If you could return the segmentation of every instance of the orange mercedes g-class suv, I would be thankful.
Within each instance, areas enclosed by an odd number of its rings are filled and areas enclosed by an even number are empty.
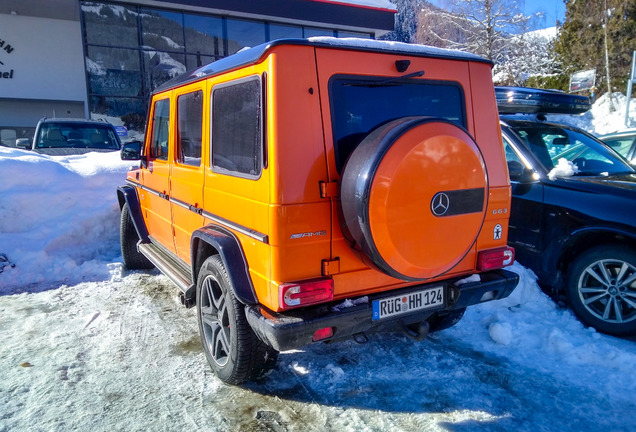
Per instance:
[[[204,353],[220,380],[235,384],[260,376],[274,365],[279,351],[350,338],[363,342],[374,331],[399,328],[415,339],[457,323],[467,306],[508,296],[519,281],[516,274],[501,269],[513,263],[514,251],[506,245],[511,192],[501,138],[490,62],[470,54],[406,44],[326,38],[275,41],[246,50],[175,78],[155,91],[151,99],[145,141],[125,144],[121,159],[140,160],[139,168],[132,169],[117,194],[121,208],[121,242],[124,265],[131,270],[157,266],[181,288],[184,306],[196,307]]]

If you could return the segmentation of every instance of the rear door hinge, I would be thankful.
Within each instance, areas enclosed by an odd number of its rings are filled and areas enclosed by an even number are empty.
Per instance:
[[[322,275],[325,276],[329,276],[331,275],[340,273],[340,262],[339,258],[336,258],[332,260],[322,260]]]
[[[334,197],[338,196],[338,183],[337,181],[329,182],[319,181],[320,187],[320,194],[321,198],[325,198]]]

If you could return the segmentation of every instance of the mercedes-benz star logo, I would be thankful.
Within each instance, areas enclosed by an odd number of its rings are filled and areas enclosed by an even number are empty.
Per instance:
[[[433,198],[431,202],[431,207],[432,213],[436,216],[442,216],[448,211],[450,204],[450,200],[447,194],[442,192],[438,192]]]

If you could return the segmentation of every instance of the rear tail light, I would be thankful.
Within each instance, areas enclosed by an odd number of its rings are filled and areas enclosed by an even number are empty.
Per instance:
[[[288,309],[326,302],[333,300],[333,279],[320,279],[310,281],[295,283],[287,283],[279,285],[279,305],[284,309]]]
[[[492,249],[478,252],[477,265],[478,270],[483,271],[497,269],[512,265],[514,262],[514,249],[510,247],[501,247],[503,248]]]

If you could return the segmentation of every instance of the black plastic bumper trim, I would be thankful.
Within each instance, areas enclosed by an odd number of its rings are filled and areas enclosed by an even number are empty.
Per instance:
[[[441,311],[459,309],[482,302],[485,294],[491,292],[486,301],[508,297],[517,285],[519,278],[517,274],[503,270],[481,273],[481,281],[468,283],[457,286],[448,286],[447,298],[455,300],[442,309],[416,311],[385,320],[372,321],[372,302],[381,298],[420,290],[427,287],[439,286],[440,282],[429,284],[423,284],[403,289],[370,296],[367,303],[340,310],[332,309],[333,304],[307,309],[300,309],[282,313],[272,312],[259,305],[246,306],[246,316],[249,323],[258,336],[266,343],[277,350],[282,351],[299,348],[311,344],[316,330],[328,327],[334,327],[334,336],[329,341],[351,338],[356,333],[371,333],[395,328],[403,324],[410,324],[420,322]]]

